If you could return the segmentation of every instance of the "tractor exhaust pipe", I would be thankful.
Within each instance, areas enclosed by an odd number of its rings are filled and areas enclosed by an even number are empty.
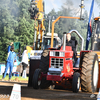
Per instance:
[[[66,48],[66,32],[64,32],[63,35],[63,49],[65,52]]]
[[[68,32],[70,33],[70,34],[74,32],[76,33],[79,38],[80,38],[82,42],[81,46],[81,50],[83,50],[84,46],[84,39],[81,35],[77,30],[72,30]]]

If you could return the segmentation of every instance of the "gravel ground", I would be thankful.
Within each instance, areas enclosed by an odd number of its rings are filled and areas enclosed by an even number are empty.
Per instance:
[[[49,89],[42,89],[36,90],[31,87],[27,87],[27,84],[29,83],[25,82],[18,82],[14,81],[16,82],[1,81],[0,82],[0,95],[11,95],[12,88],[14,84],[20,84],[21,86],[21,100],[97,100],[96,96],[97,96],[98,93],[95,93],[95,97],[93,98],[89,97],[92,95],[89,93],[85,93],[81,92],[77,93],[73,93],[73,92],[69,90],[65,90],[51,89],[53,90]],[[0,98],[0,100],[9,100],[9,98]]]

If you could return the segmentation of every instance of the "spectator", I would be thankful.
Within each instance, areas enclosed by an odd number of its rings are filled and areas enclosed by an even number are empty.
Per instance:
[[[2,80],[3,81],[6,76],[6,74],[8,70],[9,66],[10,67],[9,78],[9,82],[11,79],[12,73],[14,61],[16,56],[16,53],[14,51],[14,46],[11,46],[11,51],[9,51],[7,61],[5,70]]]
[[[28,65],[28,51],[26,50],[25,49],[22,55],[22,62],[23,70],[22,77],[25,78],[26,78],[26,68]]]
[[[8,54],[10,50],[12,45],[13,45],[13,42],[11,42],[11,43],[8,47]]]

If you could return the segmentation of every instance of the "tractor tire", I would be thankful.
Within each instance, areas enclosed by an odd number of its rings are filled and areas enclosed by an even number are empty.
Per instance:
[[[79,91],[80,85],[80,73],[76,72],[75,72],[73,76],[72,85],[72,91],[76,93]]]
[[[46,80],[46,77],[43,77],[41,81],[40,87],[41,89],[45,89],[49,88],[49,86],[53,83],[50,81]]]
[[[47,74],[49,66],[49,51],[51,50],[44,50],[41,56],[41,59],[39,67],[41,70],[42,73],[43,71],[43,74]],[[45,89],[49,87],[50,86],[52,82],[47,80],[46,81],[46,77],[43,77],[41,81],[40,87],[41,89]]]
[[[48,72],[49,64],[49,51],[51,50],[44,50],[41,56],[41,59],[39,67],[44,74],[46,74]]]
[[[42,81],[38,79],[41,77],[41,69],[36,69],[34,73],[32,82],[34,90],[35,89],[39,89],[41,82]]]
[[[96,92],[98,80],[99,69],[98,56],[95,52],[88,52],[90,53],[86,53],[84,56],[82,64],[81,77],[81,90],[84,92],[88,92],[92,93]]]

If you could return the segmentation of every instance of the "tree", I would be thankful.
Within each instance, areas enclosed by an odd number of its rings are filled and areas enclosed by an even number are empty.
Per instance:
[[[3,61],[5,61],[7,56],[7,48],[10,43],[10,42],[14,41],[12,42],[20,42],[22,48],[27,45],[33,45],[34,29],[34,21],[30,19],[30,15],[28,11],[28,7],[30,6],[30,1],[24,0],[1,0],[0,3],[1,4],[0,9],[0,62]]]
[[[26,46],[27,45],[32,45],[33,43],[34,27],[34,24],[32,22],[35,22],[33,21],[31,22],[31,24],[23,17],[24,18],[20,19],[18,29],[15,35],[18,36],[18,40],[21,44],[22,48]]]

